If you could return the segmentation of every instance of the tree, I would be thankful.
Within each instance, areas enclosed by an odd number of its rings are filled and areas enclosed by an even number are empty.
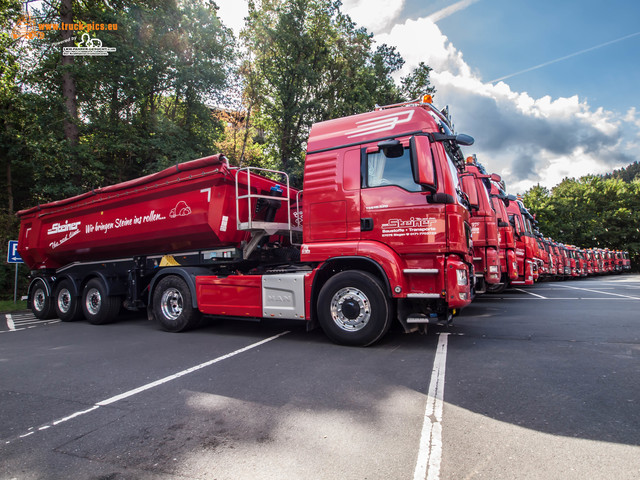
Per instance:
[[[407,101],[414,99],[426,94],[435,95],[436,89],[430,84],[430,75],[432,68],[428,66],[423,62],[420,62],[418,66],[408,75],[401,79],[401,90]]]
[[[619,179],[591,175],[576,179],[565,179],[550,191],[539,185],[533,187],[524,194],[524,202],[536,216],[543,234],[561,242],[586,248],[595,247],[629,251],[637,264],[640,256],[640,180],[625,182]]]
[[[78,143],[63,153],[62,159],[49,155],[37,168],[43,177],[35,194],[43,199],[58,198],[99,186],[129,179],[183,161],[210,154],[223,132],[223,125],[212,113],[215,104],[222,98],[233,60],[235,44],[231,33],[217,18],[215,3],[204,0],[177,5],[173,0],[149,0],[141,2],[122,0],[117,2],[79,2],[74,5],[74,23],[116,25],[116,30],[87,32],[115,51],[104,57],[77,56],[72,66],[63,65],[62,46],[53,47],[55,32],[47,32],[44,41],[35,43],[40,59],[27,78],[27,88],[37,92],[57,118],[69,118],[66,99],[61,90],[67,71],[71,72],[75,81],[77,108],[81,118],[75,123],[78,127]],[[54,120],[48,129],[57,142],[68,137],[60,122]],[[45,3],[43,15],[52,21],[58,21],[56,5]]]
[[[300,181],[306,141],[312,123],[370,110],[377,104],[383,105],[397,103],[405,99],[391,76],[403,66],[404,61],[395,48],[383,44],[374,48],[373,36],[362,28],[357,28],[354,22],[340,10],[340,2],[328,0],[263,0],[263,2],[250,1],[248,22],[241,36],[250,55],[243,69],[246,84],[255,94],[256,101],[251,106],[251,122],[265,132],[264,163],[270,167],[284,169]],[[423,84],[429,72],[423,68]]]

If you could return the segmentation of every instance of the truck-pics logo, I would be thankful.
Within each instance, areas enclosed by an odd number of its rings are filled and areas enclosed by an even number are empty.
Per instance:
[[[349,138],[353,138],[357,137],[385,131],[393,130],[397,125],[409,122],[412,118],[415,110],[410,110],[402,112],[376,117],[372,119],[356,122],[357,128],[349,133],[351,134],[346,137]]]
[[[47,235],[51,235],[55,234],[68,232],[70,231],[79,230],[79,226],[81,225],[81,221],[69,223],[67,220],[64,224],[58,223],[54,223],[47,231]]]

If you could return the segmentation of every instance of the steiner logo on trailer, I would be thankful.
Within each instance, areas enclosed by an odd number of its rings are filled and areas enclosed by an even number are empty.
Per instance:
[[[51,235],[55,234],[68,232],[70,231],[79,230],[79,226],[81,225],[81,221],[69,223],[67,220],[64,224],[56,223],[53,224],[50,229],[47,230],[47,235]]]

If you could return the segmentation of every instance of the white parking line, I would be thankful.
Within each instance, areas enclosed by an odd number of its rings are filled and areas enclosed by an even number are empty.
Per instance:
[[[416,466],[414,472],[414,480],[439,480],[442,452],[442,426],[443,402],[448,337],[449,333],[439,333],[439,340],[428,390],[428,394],[423,423]]]
[[[119,401],[186,375],[219,362],[240,354],[269,342],[289,333],[289,331],[285,331],[278,334],[234,351],[225,355],[216,358],[187,369],[177,373],[109,398],[96,403],[88,409],[75,412],[65,417],[49,422],[38,427],[37,431],[42,431],[54,426],[61,424],[85,414],[92,412],[102,407],[115,403]],[[5,444],[9,444],[14,441],[32,434],[36,431],[34,427],[30,427],[25,434],[16,436],[6,441]]]
[[[562,300],[606,300],[610,301],[633,300],[637,299],[635,297],[623,298],[601,297],[545,297],[544,299],[549,301]],[[541,300],[534,297],[521,297],[513,296],[503,297],[491,296],[489,297],[481,297],[478,299],[474,299],[474,302],[498,300]]]
[[[547,297],[530,292],[529,291],[518,288],[514,288],[514,290],[516,290],[542,299],[547,299]]]
[[[8,330],[0,330],[0,333],[4,333],[15,332],[37,327],[41,325],[46,325],[60,322],[60,319],[43,320],[39,320],[31,313],[19,313],[15,314],[5,314],[6,323]]]
[[[611,293],[599,290],[589,289],[576,287],[565,285],[559,285],[557,286],[571,289],[580,290],[608,295],[616,296],[619,297],[640,300],[640,297],[636,297],[632,296],[613,293]]]

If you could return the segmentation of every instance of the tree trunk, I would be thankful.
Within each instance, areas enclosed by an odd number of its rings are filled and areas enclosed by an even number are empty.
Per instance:
[[[67,111],[68,115],[64,120],[64,134],[69,143],[74,146],[79,143],[79,136],[76,87],[75,79],[73,75],[69,70],[74,64],[74,56],[62,56],[62,64],[64,71],[62,78],[62,93]],[[60,7],[60,15],[62,26],[62,41],[68,41],[72,36],[74,32],[67,27],[65,30],[65,25],[69,25],[73,23],[72,0],[62,0]]]
[[[10,215],[14,213],[14,199],[12,189],[12,177],[11,160],[7,157],[7,170],[6,177],[7,185],[8,207],[8,212]]]

